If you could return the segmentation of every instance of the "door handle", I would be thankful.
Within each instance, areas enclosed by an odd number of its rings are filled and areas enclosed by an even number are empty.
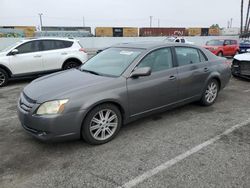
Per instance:
[[[208,67],[204,68],[204,72],[208,72],[210,70],[207,68]]]
[[[34,55],[35,58],[40,58],[42,56],[40,55]]]
[[[169,80],[176,80],[176,77],[175,76],[171,76],[170,75]]]

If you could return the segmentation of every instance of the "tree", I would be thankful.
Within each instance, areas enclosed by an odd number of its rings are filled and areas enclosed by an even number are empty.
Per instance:
[[[213,25],[209,27],[212,29],[220,29],[220,28],[219,24],[213,24]]]
[[[240,31],[242,35],[243,33],[243,10],[244,0],[241,0],[241,20]]]

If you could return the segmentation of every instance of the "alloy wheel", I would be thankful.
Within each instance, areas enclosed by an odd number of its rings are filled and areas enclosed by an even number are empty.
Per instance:
[[[5,75],[3,74],[5,73],[0,72],[0,86],[4,84],[6,79]]]
[[[90,132],[93,138],[97,140],[102,141],[107,139],[111,137],[115,132],[117,128],[118,124],[118,118],[117,114],[113,111],[109,109],[103,109],[96,113],[91,120],[90,125]]]
[[[70,69],[79,67],[78,66],[78,64],[74,62],[70,62],[72,63],[68,63],[65,67],[65,69]]]
[[[217,96],[218,92],[218,87],[216,83],[215,82],[211,82],[208,86],[206,91],[205,94],[205,98],[208,103],[213,103]]]

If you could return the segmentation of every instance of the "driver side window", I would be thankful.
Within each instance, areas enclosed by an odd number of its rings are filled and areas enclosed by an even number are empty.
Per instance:
[[[137,67],[150,67],[152,70],[152,72],[156,72],[172,68],[173,67],[172,58],[172,53],[170,48],[163,48],[154,51],[150,53],[145,57],[142,60]]]
[[[39,41],[31,41],[33,42],[28,42],[21,45],[16,48],[18,50],[18,54],[30,53],[40,51],[39,46]]]

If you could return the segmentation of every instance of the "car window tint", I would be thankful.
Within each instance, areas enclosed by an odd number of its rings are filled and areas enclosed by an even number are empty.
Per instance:
[[[230,45],[231,44],[229,40],[227,40],[223,43],[226,45]]]
[[[55,45],[53,40],[43,40],[41,41],[43,48],[44,51],[51,50],[55,49]]]
[[[189,65],[190,64],[202,62],[200,60],[200,56],[198,50],[194,48],[186,47],[177,47],[175,48],[178,62],[179,66]]]
[[[55,45],[54,49],[58,49],[67,48],[72,46],[73,42],[69,41],[67,41],[55,40],[54,42],[55,44],[53,45]]]
[[[30,53],[40,51],[40,42],[38,41],[30,41],[32,42],[28,42],[23,44],[16,48],[17,50],[18,48],[18,53],[21,54],[26,53]]]
[[[237,41],[233,40],[231,40],[231,45],[236,45],[237,43]]]
[[[172,67],[173,67],[172,59],[172,55],[171,50],[170,48],[161,48],[163,49],[156,50],[147,55],[140,63],[138,66],[139,67],[151,67],[153,73],[154,72],[155,72],[168,69]]]

